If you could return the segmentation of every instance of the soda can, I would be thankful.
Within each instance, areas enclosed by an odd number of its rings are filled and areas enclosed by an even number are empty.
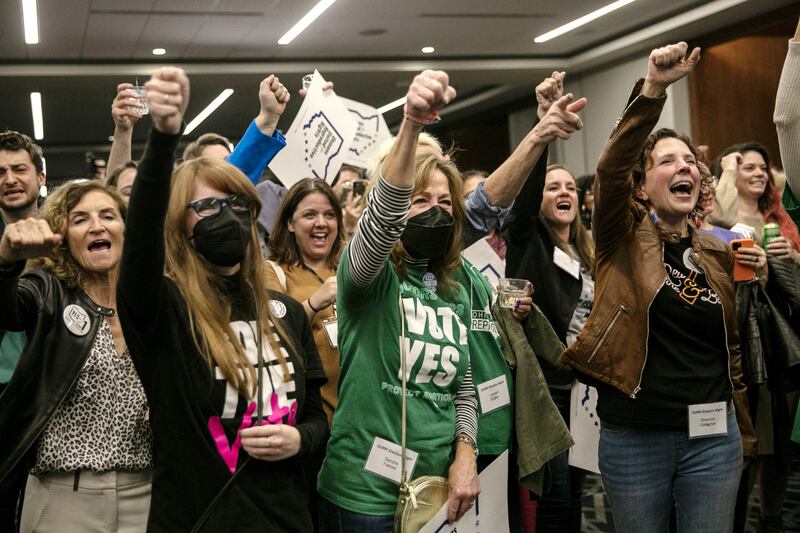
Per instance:
[[[771,240],[777,237],[781,237],[780,226],[775,223],[768,223],[763,226],[763,237],[762,239],[763,247],[766,248]]]

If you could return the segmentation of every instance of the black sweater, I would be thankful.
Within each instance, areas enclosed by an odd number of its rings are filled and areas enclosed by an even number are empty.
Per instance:
[[[507,245],[505,276],[530,280],[534,286],[533,301],[541,310],[552,326],[562,343],[566,344],[566,337],[570,321],[575,311],[580,297],[582,282],[554,264],[553,259],[555,239],[547,223],[540,214],[549,152],[545,149],[516,199],[503,227],[502,235]],[[575,378],[569,373],[556,371],[551,364],[540,358],[539,362],[549,385],[568,384]]]
[[[127,218],[126,237],[118,286],[118,310],[125,337],[148,398],[154,445],[154,462],[152,496],[148,532],[190,532],[205,513],[203,525],[195,530],[217,533],[263,531],[311,531],[311,524],[307,506],[307,490],[299,458],[322,447],[327,434],[327,420],[321,405],[319,387],[326,381],[307,318],[300,304],[284,295],[272,294],[271,308],[299,353],[284,352],[292,379],[284,383],[278,362],[264,343],[264,423],[292,424],[301,432],[301,454],[283,461],[267,462],[248,457],[237,438],[238,429],[255,423],[254,406],[207,365],[192,339],[186,303],[174,282],[163,275],[165,256],[163,230],[170,190],[170,179],[178,136],[165,135],[153,130],[135,182]],[[220,284],[220,290],[232,304],[231,325],[250,356],[254,345],[255,316],[243,302],[250,299],[235,276]]]

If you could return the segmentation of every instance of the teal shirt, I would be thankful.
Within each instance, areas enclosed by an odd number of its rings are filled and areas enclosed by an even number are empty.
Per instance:
[[[7,383],[9,382],[20,357],[26,341],[26,334],[22,332],[5,331],[0,344],[0,383]]]
[[[471,357],[471,366],[473,381],[478,399],[478,450],[481,455],[498,455],[512,446],[514,408],[513,407],[514,387],[512,375],[505,360],[495,322],[491,312],[492,298],[492,290],[485,278],[468,260],[462,258],[463,267],[459,272],[459,282],[470,292],[470,303],[468,313],[461,318],[468,326],[468,340]],[[503,406],[491,402],[490,395],[500,393],[502,388],[508,396],[509,403]],[[500,378],[504,378],[504,386]],[[484,389],[483,396],[480,389]]]
[[[26,341],[26,334],[23,332],[0,331],[0,362],[0,383],[7,383],[9,382],[20,357]],[[6,224],[2,216],[0,216],[0,237],[3,234]]]
[[[397,505],[399,485],[365,469],[376,436],[399,445],[401,441],[401,384],[400,363],[401,319],[406,330],[401,340],[407,345],[408,390],[407,397],[407,448],[419,454],[411,478],[427,475],[446,476],[450,465],[455,428],[455,409],[453,401],[470,364],[467,328],[461,319],[469,304],[468,293],[460,284],[448,294],[441,286],[434,292],[423,283],[424,269],[409,267],[407,278],[401,281],[388,260],[368,287],[356,287],[350,279],[348,250],[344,250],[337,274],[339,291],[337,301],[340,355],[339,402],[335,411],[325,460],[318,477],[318,489],[321,495],[336,505],[359,514],[393,516]],[[399,298],[404,309],[401,317]]]

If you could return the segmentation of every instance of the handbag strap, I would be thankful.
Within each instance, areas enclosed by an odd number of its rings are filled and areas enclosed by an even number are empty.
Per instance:
[[[413,509],[417,509],[417,503],[415,495],[409,484],[408,474],[406,464],[406,447],[407,425],[407,362],[405,340],[405,323],[403,317],[402,295],[398,290],[398,307],[401,326],[400,345],[401,373],[401,392],[402,396],[401,405],[401,474],[400,495],[410,498]]]
[[[406,422],[407,406],[406,396],[407,384],[406,352],[404,339],[405,337],[405,323],[403,319],[402,295],[398,290],[398,306],[401,328],[401,333],[399,342],[401,365],[401,392],[402,396],[401,403],[401,489],[407,485],[406,454],[406,438],[407,426]]]

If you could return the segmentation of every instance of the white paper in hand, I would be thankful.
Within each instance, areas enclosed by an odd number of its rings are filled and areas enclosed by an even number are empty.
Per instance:
[[[279,152],[270,164],[270,168],[287,189],[305,177],[320,178],[330,183],[334,180],[351,146],[358,127],[358,123],[339,97],[331,90],[323,91],[322,87],[325,81],[316,70],[302,105],[290,128],[285,134],[287,146]]]
[[[418,533],[509,533],[507,492],[509,451],[505,451],[479,474],[481,492],[473,507],[463,515],[461,519],[452,524],[447,524],[448,501],[429,522]]]
[[[347,98],[339,97],[359,124],[352,143],[345,158],[344,163],[363,168],[370,168],[372,157],[382,143],[392,137],[384,118],[374,107]]]

